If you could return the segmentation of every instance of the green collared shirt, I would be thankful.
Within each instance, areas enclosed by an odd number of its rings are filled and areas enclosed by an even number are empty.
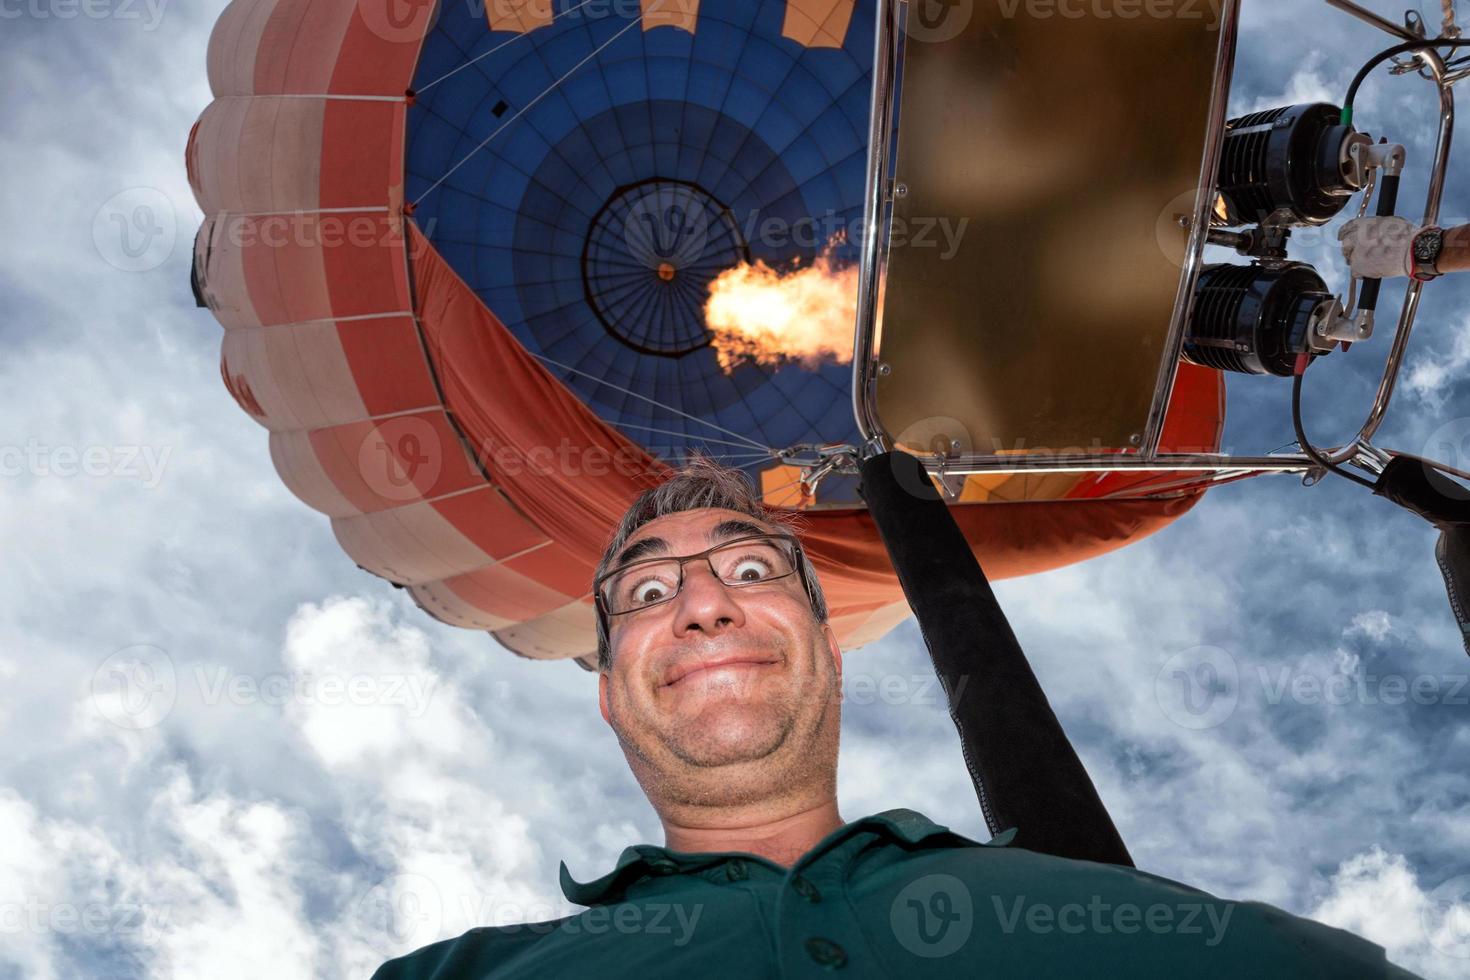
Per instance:
[[[568,901],[589,907],[577,915],[542,923],[480,928],[385,963],[372,980],[507,980],[549,977],[604,978],[845,977],[1201,978],[1403,978],[1412,976],[1387,963],[1382,948],[1355,936],[1255,902],[1231,902],[1134,869],[1057,858],[1008,846],[1015,830],[980,845],[910,810],[896,809],[848,823],[826,837],[789,868],[747,853],[681,853],[650,845],[628,846],[612,872],[581,884],[561,864],[561,886]]]

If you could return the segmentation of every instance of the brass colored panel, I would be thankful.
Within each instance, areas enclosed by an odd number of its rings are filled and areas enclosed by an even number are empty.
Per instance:
[[[892,370],[877,377],[877,406],[884,428],[908,449],[932,452],[935,430],[978,453],[1129,449],[1131,436],[1144,431],[1180,283],[1187,236],[1175,216],[1192,211],[1204,151],[1218,43],[1218,2],[1162,6],[1197,16],[1148,17],[1149,4],[1132,8],[1141,15],[1127,20],[1106,4],[1074,4],[1077,16],[1028,16],[1026,2],[977,3],[966,29],[948,40],[925,41],[911,28],[903,53],[895,182],[907,191],[896,195],[877,357]]]
[[[787,0],[787,7],[783,23],[783,36],[808,47],[821,47],[842,48],[854,9],[855,0]]]
[[[671,26],[680,28],[692,34],[696,32],[699,7],[699,0],[641,0],[640,10],[643,16],[643,30],[647,31],[662,26]]]
[[[491,31],[511,31],[522,33],[553,23],[554,15],[552,0],[491,0],[486,6],[486,18]]]

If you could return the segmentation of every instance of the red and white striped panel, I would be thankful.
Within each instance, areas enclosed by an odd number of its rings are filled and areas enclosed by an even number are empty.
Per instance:
[[[589,591],[584,563],[557,552],[553,540],[485,478],[442,402],[414,310],[403,216],[403,147],[408,88],[433,5],[351,0],[237,0],[226,9],[210,41],[209,75],[216,98],[193,128],[187,156],[191,185],[207,217],[195,247],[200,289],[225,330],[220,363],[224,383],[243,409],[270,431],[271,457],[283,481],[303,501],[332,518],[333,531],[349,557],[369,571],[411,588],[419,601],[448,623],[500,630],[540,616],[567,618]],[[573,642],[565,627],[556,657],[587,652],[587,634]],[[524,4],[522,29],[538,27],[537,4]]]

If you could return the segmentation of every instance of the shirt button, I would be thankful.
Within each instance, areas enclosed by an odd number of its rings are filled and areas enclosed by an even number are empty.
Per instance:
[[[814,961],[828,969],[838,969],[845,965],[847,961],[845,950],[838,944],[822,937],[811,937],[805,942],[806,949]]]
[[[792,886],[797,893],[809,902],[814,904],[821,902],[821,894],[817,887],[807,879],[798,875],[792,881]]]
[[[649,867],[652,872],[658,875],[669,875],[677,873],[678,869],[677,865],[671,861],[665,860],[657,860],[650,862]]]
[[[742,859],[731,859],[726,866],[726,874],[729,881],[743,881],[747,879],[749,874],[747,865]]]

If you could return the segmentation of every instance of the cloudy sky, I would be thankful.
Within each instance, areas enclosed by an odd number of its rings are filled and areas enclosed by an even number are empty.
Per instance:
[[[573,665],[520,661],[484,635],[442,627],[342,556],[325,521],[288,494],[271,468],[264,434],[226,395],[217,372],[220,328],[188,292],[189,243],[200,219],[181,162],[188,128],[211,98],[204,72],[205,41],[224,0],[0,0],[0,174],[7,233],[0,242],[0,681],[0,978],[364,978],[384,959],[475,926],[565,915],[556,861],[584,880],[608,869],[626,843],[661,840],[657,823],[597,712],[595,680]],[[1116,555],[997,588],[1014,626],[1141,867],[1231,897],[1263,900],[1367,935],[1404,966],[1436,979],[1470,975],[1470,715],[1466,660],[1422,522],[1338,480],[1308,489],[1291,476],[1222,487],[1166,532]],[[840,796],[847,818],[905,805],[982,840],[987,836],[913,622],[850,657]],[[1386,38],[1313,0],[1248,0],[1232,111],[1341,96],[1353,72]],[[1428,289],[1405,376],[1380,442],[1466,465],[1470,447],[1470,282],[1443,281]],[[1363,90],[1358,123],[1410,147],[1404,210],[1421,206],[1433,106],[1422,81],[1381,77]],[[1307,409],[1320,442],[1348,435],[1370,401],[1390,331],[1313,371]],[[1290,441],[1286,384],[1242,378],[1231,386],[1231,448],[1268,451]],[[1470,216],[1463,144],[1452,163],[1446,219]],[[145,712],[118,701],[124,666],[144,665]],[[122,250],[119,223],[160,229],[140,255]],[[1301,253],[1341,284],[1341,259],[1322,243]],[[1221,671],[1222,688],[1195,688],[1205,662]],[[1393,17],[1403,2],[1369,4]]]

